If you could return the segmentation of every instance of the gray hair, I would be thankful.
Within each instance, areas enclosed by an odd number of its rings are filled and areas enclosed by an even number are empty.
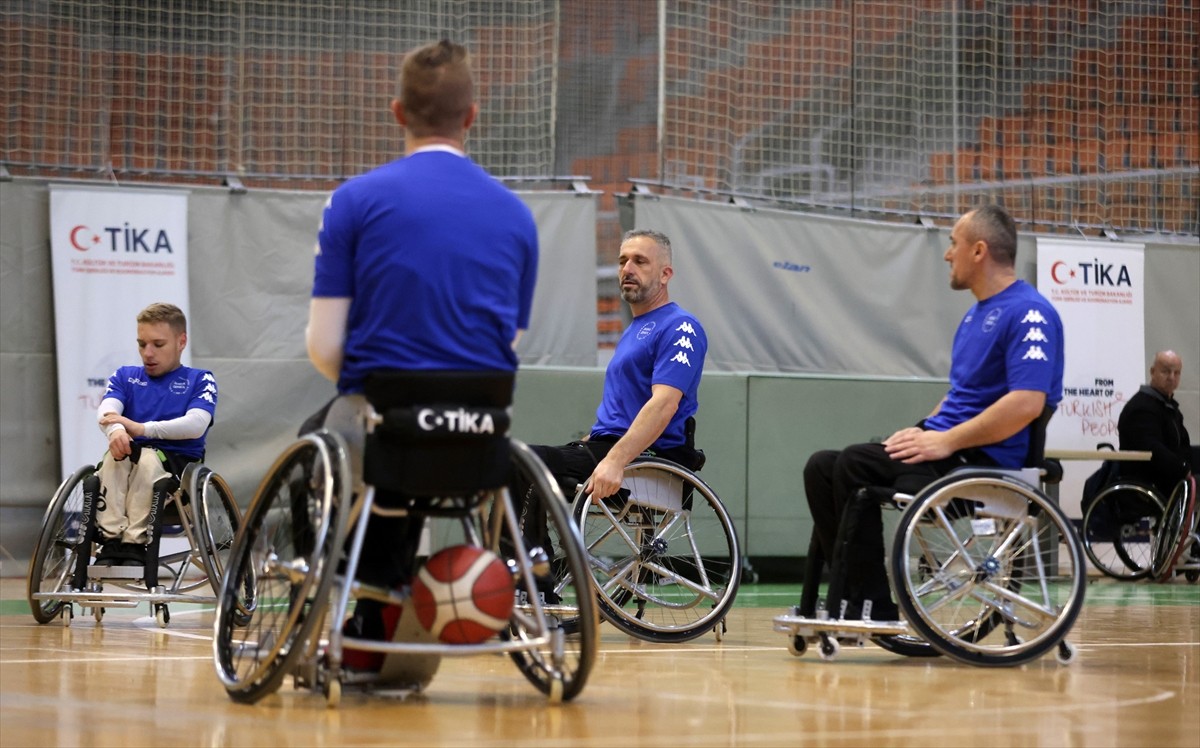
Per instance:
[[[643,237],[647,237],[656,243],[665,254],[666,264],[670,264],[672,260],[672,249],[670,239],[663,233],[658,231],[647,229],[631,229],[623,234],[621,241],[622,245],[634,238]]]
[[[973,209],[969,229],[973,240],[982,240],[987,244],[989,253],[993,261],[1000,265],[1010,267],[1015,265],[1017,250],[1017,232],[1015,222],[1002,206],[990,204]]]

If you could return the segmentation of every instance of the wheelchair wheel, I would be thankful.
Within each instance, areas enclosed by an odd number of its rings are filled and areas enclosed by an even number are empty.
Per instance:
[[[1103,489],[1086,509],[1081,526],[1085,553],[1095,567],[1105,575],[1121,580],[1135,580],[1148,576],[1151,572],[1153,542],[1163,518],[1163,507],[1157,495],[1147,487],[1134,483],[1117,483]]]
[[[872,640],[875,644],[892,653],[909,657],[933,657],[940,656],[941,652],[932,647],[928,642],[918,637],[904,634],[875,635]]]
[[[62,611],[63,601],[54,599],[34,599],[34,593],[51,593],[68,589],[74,569],[77,549],[83,539],[84,528],[82,523],[83,489],[84,480],[96,472],[96,465],[87,465],[78,469],[59,486],[52,498],[44,515],[40,534],[32,554],[27,580],[27,596],[34,618],[41,624],[49,623]]]
[[[303,653],[316,646],[310,640],[313,630],[319,631],[334,576],[334,565],[344,540],[350,476],[346,448],[340,436],[322,430],[293,443],[275,462],[258,489],[234,543],[218,597],[214,636],[214,655],[218,675],[233,701],[254,702],[275,691]],[[247,599],[252,601],[249,621],[245,621]]]
[[[975,471],[965,476],[947,475],[918,494],[903,514],[890,560],[899,607],[916,633],[943,654],[971,665],[1010,666],[1026,663],[1057,647],[1067,634],[1082,608],[1086,583],[1083,548],[1064,513],[1050,498],[1004,472]]]
[[[1155,581],[1162,582],[1166,581],[1173,575],[1174,569],[1185,548],[1190,544],[1190,537],[1193,527],[1195,504],[1195,479],[1190,475],[1179,482],[1167,502],[1163,517],[1162,527],[1155,539],[1152,557],[1151,574]]]
[[[229,558],[237,531],[241,523],[241,512],[226,481],[210,469],[198,463],[194,463],[184,470],[182,482],[191,501],[192,513],[196,521],[195,535],[210,583],[215,593],[219,594],[222,582],[229,564]],[[253,573],[243,577],[240,592],[242,597],[239,603],[242,610],[241,623],[247,622],[254,603],[254,580]]]
[[[580,527],[602,616],[626,634],[649,641],[680,642],[694,639],[721,626],[734,601],[741,576],[739,544],[731,518],[718,497],[698,476],[671,461],[644,457],[627,466],[621,491],[595,505],[581,491],[574,501],[573,514]]]
[[[517,578],[517,599],[511,625],[505,634],[509,639],[529,642],[546,634],[546,644],[534,648],[511,652],[511,657],[528,680],[554,702],[569,701],[581,692],[590,674],[596,658],[598,617],[592,592],[588,584],[587,561],[577,529],[570,522],[566,501],[553,477],[532,450],[518,440],[511,440],[514,471],[533,489],[525,501],[522,518],[546,517],[545,536],[537,537],[514,538],[509,524],[502,523],[497,545],[502,551],[519,543],[541,549],[544,554],[532,559],[536,583],[532,589]],[[529,597],[540,597],[543,616],[539,621]]]

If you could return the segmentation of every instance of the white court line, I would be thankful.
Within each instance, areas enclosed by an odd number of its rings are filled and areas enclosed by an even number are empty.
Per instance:
[[[674,654],[772,652],[787,651],[783,644],[779,646],[742,646],[689,648],[683,647],[650,647],[643,649],[615,650],[600,650],[597,655],[604,657],[630,655],[665,655]],[[0,657],[0,664],[43,664],[89,662],[117,662],[130,659],[164,661],[209,660],[211,656],[205,655],[177,656],[136,654],[129,656],[114,655],[110,656],[73,657],[10,659]],[[1200,647],[1200,643],[1192,642],[1180,642],[1176,643],[1109,643],[1090,645],[1077,645],[1080,653],[1112,648],[1171,647]],[[211,636],[188,634],[181,632],[172,632],[177,636],[183,636],[202,640],[211,641]]]
[[[601,650],[597,653],[603,656],[614,655],[628,655],[697,653],[714,652],[746,652],[786,650],[786,645],[774,646],[748,645],[733,645],[709,647],[670,647],[651,645],[645,649],[609,650]],[[1112,648],[1173,647],[1200,647],[1200,642],[1157,642],[1134,643],[1109,642],[1085,644],[1086,643],[1071,642],[1080,652],[1095,651]],[[850,651],[859,651],[859,647],[853,647]],[[881,652],[885,650],[874,648]]]
[[[19,659],[0,659],[0,664],[70,664],[92,662],[119,662],[131,660],[146,661],[188,661],[211,660],[211,655],[202,656],[198,655],[180,656],[152,655],[137,654],[126,656],[117,655],[111,656],[74,657],[39,658]]]

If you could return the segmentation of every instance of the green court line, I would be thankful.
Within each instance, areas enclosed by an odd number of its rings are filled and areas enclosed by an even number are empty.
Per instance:
[[[1119,582],[1107,580],[1090,580],[1085,596],[1085,605],[1126,607],[1131,606],[1200,606],[1200,584],[1176,583],[1161,585],[1144,582]],[[801,584],[743,584],[738,591],[734,607],[743,608],[785,610],[799,601]],[[31,616],[27,600],[21,598],[0,599],[0,617],[11,616]],[[193,604],[182,603],[174,605],[188,606]]]

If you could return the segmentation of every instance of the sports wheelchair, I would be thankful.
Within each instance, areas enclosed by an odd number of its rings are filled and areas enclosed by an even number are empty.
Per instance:
[[[592,595],[577,589],[572,579],[587,580],[586,558],[560,489],[536,455],[522,443],[507,436],[513,381],[512,372],[380,372],[367,379],[364,394],[335,399],[321,430],[303,436],[284,451],[261,482],[231,554],[229,573],[218,599],[213,652],[218,676],[233,701],[252,703],[277,690],[286,676],[292,675],[295,686],[320,691],[331,708],[340,702],[343,688],[420,691],[430,684],[443,656],[506,653],[526,678],[555,704],[580,694],[595,662],[598,619]],[[478,644],[444,644],[433,637],[417,620],[409,584],[393,590],[357,581],[370,516],[405,517],[421,526],[448,525],[468,543],[504,558],[514,581],[514,603],[508,624],[495,638]],[[341,630],[351,598],[373,600],[401,610],[392,642],[350,637]],[[530,541],[523,525],[530,511],[545,514],[558,555]],[[379,672],[347,668],[344,661],[346,648],[386,654]],[[514,474],[534,487],[519,514],[507,486]],[[239,623],[240,589],[251,584],[249,623]],[[417,542],[404,546],[409,568],[415,570],[422,552]]]
[[[242,515],[228,485],[221,476],[199,462],[189,463],[180,477],[178,489],[171,493],[155,518],[153,537],[143,566],[107,566],[93,563],[96,550],[84,512],[84,491],[99,486],[98,465],[83,465],[61,484],[52,497],[43,518],[42,527],[32,555],[27,578],[27,597],[35,619],[44,625],[60,615],[64,626],[70,626],[76,604],[100,622],[107,608],[129,608],[148,602],[159,627],[166,627],[170,620],[169,604],[175,602],[213,604]],[[164,570],[168,579],[166,585],[159,582]]]
[[[621,488],[615,495],[594,503],[579,487],[572,506],[572,517],[581,530],[601,616],[627,634],[650,642],[684,642],[713,631],[720,642],[726,630],[725,619],[734,602],[742,571],[738,537],[728,511],[708,485],[687,468],[662,458],[640,457],[626,467]],[[698,471],[703,465],[703,452],[699,453]]]
[[[1081,530],[1085,553],[1094,566],[1105,575],[1121,580],[1135,580],[1148,577],[1161,582],[1181,572],[1191,583],[1200,579],[1200,537],[1197,530],[1195,478],[1190,473],[1176,485],[1171,495],[1165,502],[1154,485],[1120,475],[1119,463],[1106,461],[1098,472],[1111,478],[1090,500],[1085,501]],[[1100,448],[1111,448],[1111,444],[1100,444]]]
[[[1043,459],[1045,428],[1053,411],[1048,409],[1033,425],[1027,468],[1016,470],[970,467],[958,468],[911,495],[892,488],[869,487],[858,492],[855,502],[881,502],[902,510],[888,560],[890,580],[903,621],[875,621],[865,604],[861,620],[844,618],[841,565],[834,559],[827,597],[842,606],[833,612],[817,601],[820,575],[824,561],[814,536],[810,548],[800,605],[774,619],[774,629],[790,636],[788,650],[799,657],[814,642],[823,660],[835,659],[843,642],[862,647],[868,639],[887,650],[907,656],[945,656],[978,666],[1013,666],[1028,663],[1054,648],[1059,662],[1065,665],[1075,657],[1075,648],[1065,640],[1083,605],[1086,582],[1083,547],[1065,513],[1037,485],[1061,481],[1061,465]]]

